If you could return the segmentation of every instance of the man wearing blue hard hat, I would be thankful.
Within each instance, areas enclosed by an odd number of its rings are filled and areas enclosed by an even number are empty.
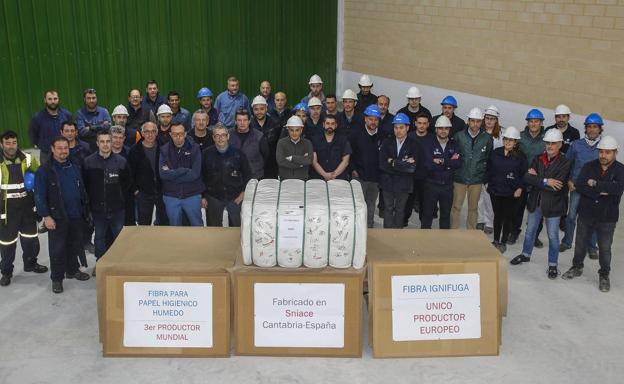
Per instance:
[[[34,199],[32,193],[34,189],[34,172],[39,168],[39,164],[34,157],[18,149],[18,141],[17,134],[12,131],[6,131],[1,135],[2,150],[0,154],[0,188],[2,199],[0,206],[0,253],[1,257],[0,266],[1,277],[0,286],[8,286],[13,276],[14,262],[18,238],[23,251],[24,272],[44,273],[48,271],[47,267],[37,263],[37,257],[40,249],[36,219]]]
[[[458,106],[458,102],[454,96],[448,95],[443,98],[441,102],[441,114],[434,116],[429,127],[429,132],[434,135],[435,131],[435,124],[438,118],[443,115],[447,117],[450,121],[452,125],[451,130],[449,136],[452,137],[458,132],[466,128],[466,122],[455,114],[455,111]]]
[[[200,105],[200,110],[202,110],[207,114],[209,119],[208,123],[209,131],[218,121],[218,112],[213,106],[213,93],[208,87],[203,87],[199,89],[197,94],[197,98]]]

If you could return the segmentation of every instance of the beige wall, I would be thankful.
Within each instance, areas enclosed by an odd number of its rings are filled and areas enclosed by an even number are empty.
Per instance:
[[[551,109],[560,103],[566,103],[576,113],[598,112],[608,119],[624,122],[624,0],[563,0],[549,1],[445,0],[344,0],[344,54],[343,69],[444,88]]]

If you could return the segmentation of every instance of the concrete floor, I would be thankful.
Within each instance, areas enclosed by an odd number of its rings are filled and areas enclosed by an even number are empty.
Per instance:
[[[622,383],[624,375],[624,334],[622,326],[624,317],[623,282],[624,263],[621,259],[624,249],[623,230],[621,225],[617,230],[613,250],[612,288],[610,293],[600,293],[597,288],[597,261],[586,260],[585,275],[572,281],[548,280],[546,276],[546,248],[535,251],[532,263],[509,268],[509,312],[503,323],[503,342],[499,357],[372,359],[370,348],[365,344],[363,359],[234,357],[222,359],[109,358],[102,357],[98,336],[95,290],[95,278],[86,282],[66,281],[64,294],[53,295],[48,273],[42,276],[22,272],[22,262],[18,259],[12,285],[0,289],[0,383],[153,383],[168,383],[174,380],[183,383],[380,383],[390,381],[397,383],[443,382],[448,383]],[[47,235],[42,235],[39,262],[48,266]],[[570,249],[560,256],[560,267],[564,272],[571,265],[572,253]],[[505,256],[509,259],[519,253],[520,243],[509,248]]]

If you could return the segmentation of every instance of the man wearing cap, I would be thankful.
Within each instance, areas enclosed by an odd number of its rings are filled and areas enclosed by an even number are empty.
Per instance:
[[[323,87],[323,82],[320,76],[315,74],[310,77],[309,82],[309,87],[310,91],[309,94],[301,99],[301,103],[308,104],[310,98],[315,97],[319,98],[323,103],[325,100],[325,96],[322,89]]]
[[[48,90],[44,92],[44,101],[45,107],[33,116],[29,125],[28,132],[31,143],[40,150],[40,159],[42,164],[49,159],[50,153],[50,146],[52,139],[60,134],[61,126],[63,122],[71,120],[71,113],[67,110],[59,106],[59,96],[57,90]]]
[[[268,106],[264,97],[259,95],[254,98],[252,102],[252,106],[253,116],[250,122],[250,129],[257,130],[261,132],[268,145],[269,153],[264,166],[264,178],[277,178],[278,174],[277,164],[275,160],[276,147],[281,133],[281,128],[278,120],[275,119],[268,115]]]
[[[213,106],[213,99],[212,101],[213,94],[211,90],[206,87],[202,87],[198,92],[197,96],[200,106],[199,110],[203,110],[208,116],[208,120],[207,127],[213,127],[217,124],[218,120],[218,114],[217,110]],[[194,124],[194,119],[191,123]]]
[[[184,125],[187,130],[190,130],[191,123],[190,120],[191,116],[188,110],[180,106],[180,94],[176,91],[170,91],[167,96],[167,104],[171,108],[172,114],[172,124],[180,124]]]
[[[348,137],[341,135],[336,135],[337,122],[335,116],[328,116],[324,121],[324,134],[315,136],[312,141],[314,151],[312,164],[313,166],[311,177],[327,181],[337,179],[348,180],[348,175],[347,169],[349,164],[349,160],[352,152]]]
[[[357,96],[354,91],[347,89],[343,94],[343,111],[338,113],[337,116],[338,126],[337,133],[348,136],[353,132],[364,129],[364,120],[362,114],[355,111],[355,109],[357,102]]]
[[[381,113],[378,107],[371,105],[364,110],[365,120],[365,129],[353,133],[350,138],[352,150],[351,161],[352,177],[360,182],[367,206],[367,222],[368,228],[373,228],[375,207],[379,191],[379,151],[384,138],[379,129],[379,122]]]
[[[97,105],[97,95],[95,89],[86,89],[83,93],[84,106],[75,113],[75,121],[79,131],[79,137],[89,144],[91,149],[92,153],[97,151],[96,140],[97,132],[104,130],[109,129],[111,125],[111,118],[108,111],[104,108]]]
[[[589,239],[595,233],[597,233],[599,253],[599,290],[606,293],[610,290],[611,250],[615,228],[619,217],[619,206],[624,189],[624,165],[616,160],[618,149],[618,142],[612,136],[604,136],[597,145],[599,152],[599,158],[588,162],[584,165],[577,179],[576,190],[581,196],[578,208],[578,217],[574,255],[572,267],[561,276],[565,279],[571,279],[582,275],[584,264],[583,264]]]
[[[456,115],[455,112],[458,106],[456,98],[450,95],[443,98],[441,102],[441,114],[433,117],[430,126],[430,133],[434,134],[435,123],[440,116],[444,115],[451,121],[452,127],[450,134],[450,137],[454,137],[455,134],[460,131],[465,129],[466,125],[465,121]]]
[[[473,108],[468,115],[468,128],[457,133],[454,138],[458,145],[460,151],[460,155],[463,161],[461,167],[456,171],[454,176],[453,197],[453,204],[451,212],[451,228],[455,229],[459,228],[460,214],[466,195],[468,198],[468,212],[466,224],[467,229],[476,229],[477,221],[477,206],[481,191],[481,187],[485,183],[486,173],[486,165],[492,151],[493,145],[492,137],[481,127],[483,119],[483,112],[478,108]]]
[[[159,93],[159,89],[156,80],[150,80],[146,82],[146,94],[141,103],[142,107],[150,110],[152,114],[156,114],[160,106],[166,103],[165,98]]]
[[[312,142],[303,137],[303,132],[304,124],[298,116],[294,115],[288,119],[286,125],[288,136],[280,139],[277,144],[276,159],[279,169],[279,174],[280,180],[292,179],[307,180],[309,176],[308,170],[313,160],[313,156],[314,152]]]
[[[265,80],[260,83],[259,93],[260,92],[257,96],[262,96],[265,100],[267,103],[267,111],[271,111],[275,109],[275,106],[274,95],[272,92],[272,88],[270,82],[267,80]]]
[[[323,105],[325,109],[324,114],[327,115],[332,115],[336,116],[339,113],[338,108],[337,102],[337,98],[335,94],[331,93],[326,95],[326,99],[323,103]]]
[[[580,139],[580,135],[579,130],[569,124],[570,117],[571,111],[567,105],[561,104],[556,107],[555,112],[555,124],[547,127],[546,131],[556,128],[559,129],[563,136],[564,141],[563,142],[562,153],[566,155],[571,143],[579,139]]]
[[[149,108],[143,108],[141,103],[142,97],[140,89],[133,89],[129,91],[128,98],[128,105],[126,109],[128,113],[126,128],[133,131],[134,135],[128,132],[128,137],[132,136],[135,142],[140,139],[139,134],[141,126],[148,121],[156,121],[155,115],[151,111]]]
[[[597,145],[600,141],[603,128],[603,121],[599,114],[594,113],[587,116],[585,120],[585,138],[572,142],[566,154],[566,158],[571,161],[572,165],[568,187],[570,192],[569,197],[569,205],[566,218],[565,233],[560,246],[560,252],[563,252],[571,248],[575,230],[577,219],[578,208],[581,196],[576,190],[576,181],[584,165],[589,162],[598,159],[599,154],[599,150]],[[598,259],[597,238],[595,233],[593,233],[588,244],[586,244],[589,254],[590,259]]]
[[[398,111],[408,116],[410,120],[410,131],[413,131],[415,128],[415,120],[418,115],[426,115],[431,122],[432,116],[429,110],[421,104],[422,94],[418,88],[414,86],[409,88],[406,96],[408,101],[407,105]]]
[[[291,110],[287,105],[287,95],[283,92],[280,91],[275,94],[274,101],[275,105],[273,109],[270,111],[270,115],[279,121],[280,129],[281,127],[280,137],[283,137],[283,132],[285,129],[285,125],[288,119],[292,114]]]
[[[219,120],[226,128],[233,128],[235,125],[236,114],[239,109],[243,109],[248,110],[249,106],[249,101],[246,95],[240,92],[240,83],[238,79],[232,76],[227,79],[227,89],[217,96],[214,106],[218,112],[219,116]]]
[[[390,137],[394,135],[392,122],[394,118],[394,114],[389,112],[390,100],[389,96],[383,95],[379,95],[377,101],[377,105],[381,113],[379,125],[380,130],[382,135],[386,137]]]
[[[356,113],[362,113],[368,105],[377,104],[377,96],[371,92],[373,85],[372,81],[368,75],[364,74],[360,78],[358,82],[358,86],[360,90],[357,95],[357,103],[355,109]]]
[[[171,140],[170,131],[172,124],[172,116],[173,114],[170,107],[166,104],[162,104],[158,109],[157,113],[158,125],[157,124],[158,130],[157,140],[161,146],[167,143]]]
[[[0,138],[2,149],[0,153],[0,186],[2,198],[0,202],[0,269],[1,275],[0,286],[6,286],[10,284],[13,272],[17,241],[20,240],[22,250],[23,266],[25,272],[45,273],[49,268],[37,263],[37,258],[40,246],[38,237],[37,222],[33,197],[34,183],[34,173],[39,168],[39,164],[35,158],[19,149],[17,134],[12,131],[5,131]]]
[[[112,117],[112,124],[115,126],[119,126],[124,128],[124,134],[125,138],[124,145],[128,147],[128,148],[136,143],[136,139],[137,133],[136,129],[128,128],[128,120],[129,114],[127,108],[123,105],[120,104],[115,107],[111,115]]]
[[[537,109],[531,109],[526,116],[527,125],[521,133],[520,146],[521,151],[526,155],[528,165],[532,164],[534,159],[544,153],[545,149],[545,144],[543,140],[544,134],[543,122],[544,118],[542,112]],[[523,189],[512,223],[512,230],[508,239],[507,244],[511,245],[515,244],[520,234],[525,210],[527,203],[528,192]],[[539,234],[541,231],[541,224],[535,237],[536,244],[538,248],[544,247],[539,238]]]
[[[250,128],[250,115],[247,109],[239,109],[236,113],[235,122],[236,120],[236,127],[229,130],[229,144],[235,148],[241,150],[246,156],[251,169],[251,178],[261,180],[264,176],[265,164],[267,163],[270,155],[270,149],[266,138],[260,130]]]
[[[192,124],[193,127],[190,131],[188,135],[191,139],[200,146],[200,150],[204,151],[203,150],[213,145],[214,145],[212,134],[208,129],[209,117],[207,113],[202,109],[200,109],[193,113],[192,119],[193,123]]]
[[[324,131],[324,121],[323,117],[321,113],[323,103],[317,97],[313,97],[308,101],[309,117],[305,122],[304,131],[304,136],[310,140],[314,143],[314,139],[323,135]]]
[[[559,221],[566,209],[567,182],[569,178],[571,163],[561,153],[563,138],[559,130],[552,129],[545,133],[543,140],[546,148],[545,153],[533,159],[528,171],[524,177],[524,181],[530,186],[527,202],[528,219],[525,237],[521,254],[513,258],[509,263],[516,265],[530,261],[539,225],[544,217],[549,242],[548,259],[548,270],[547,274],[549,279],[554,279],[558,276],[559,236]]]
[[[305,126],[308,119],[308,116],[309,110],[306,104],[300,102],[293,107],[292,112],[292,116],[296,116],[300,119],[303,124],[305,130]],[[286,125],[284,130],[283,128],[280,138],[288,137],[289,135]]]
[[[420,159],[419,148],[414,138],[408,136],[409,126],[409,118],[405,115],[400,113],[395,116],[394,122],[394,138],[385,138],[380,149],[379,162],[381,171],[380,178],[380,187],[383,191],[384,203],[384,228],[402,228],[403,224],[406,201],[413,188],[413,175]]]
[[[213,131],[214,146],[209,147],[202,152],[202,177],[206,187],[202,199],[202,207],[206,209],[207,226],[221,226],[224,208],[228,213],[228,222],[230,227],[238,227],[241,223],[240,212],[241,204],[244,198],[245,187],[250,178],[251,173],[247,159],[244,153],[228,144],[229,134],[227,129],[220,124]]]

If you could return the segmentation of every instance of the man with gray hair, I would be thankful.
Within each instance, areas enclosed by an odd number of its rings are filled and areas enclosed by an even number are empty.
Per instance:
[[[192,117],[192,122],[193,127],[189,133],[189,137],[196,143],[200,146],[200,150],[203,150],[213,145],[212,133],[208,128],[209,121],[210,119],[208,114],[202,109],[195,111]],[[219,125],[221,123],[216,123]]]
[[[124,127],[117,125],[113,125],[110,130],[112,142],[112,152],[120,155],[125,158],[127,158],[129,148],[124,144],[126,137],[126,131]]]

